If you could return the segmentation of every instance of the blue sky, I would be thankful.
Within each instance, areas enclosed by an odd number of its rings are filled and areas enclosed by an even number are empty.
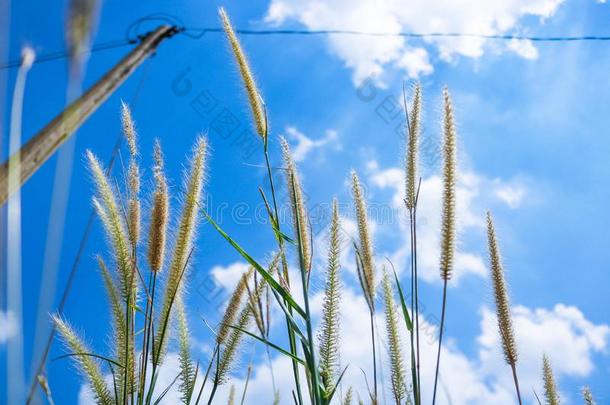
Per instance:
[[[279,165],[278,135],[285,135],[296,154],[311,209],[337,198],[343,203],[344,232],[353,231],[353,216],[347,180],[351,169],[357,170],[365,184],[370,206],[390,209],[391,218],[373,218],[378,259],[389,256],[401,272],[405,262],[406,230],[400,207],[404,140],[397,133],[396,102],[403,80],[420,79],[424,94],[424,138],[432,147],[422,154],[421,237],[424,315],[431,323],[439,314],[441,286],[437,276],[438,165],[434,150],[440,135],[441,89],[447,84],[453,96],[458,126],[460,171],[459,200],[460,242],[456,278],[450,291],[444,380],[455,405],[512,401],[509,369],[503,365],[493,319],[483,222],[486,208],[494,211],[511,288],[526,393],[539,388],[538,373],[543,350],[552,358],[566,403],[577,403],[580,388],[588,383],[601,404],[610,397],[607,381],[610,372],[608,307],[610,218],[608,115],[610,96],[608,42],[520,43],[349,37],[250,36],[242,38],[270,113],[273,158]],[[198,133],[207,132],[210,149],[205,197],[209,210],[228,204],[221,224],[251,253],[262,260],[274,247],[272,233],[254,217],[265,175],[242,88],[223,36],[210,32],[198,40],[179,35],[161,45],[156,56],[139,69],[79,130],[55,303],[66,280],[91,208],[91,186],[82,155],[89,148],[106,161],[120,132],[119,101],[131,102],[139,133],[143,167],[149,167],[154,137],[160,138],[165,151],[169,178],[177,192],[184,159]],[[156,12],[172,13],[191,27],[218,26],[217,6],[225,6],[237,26],[245,28],[333,28],[430,32],[435,31],[541,35],[607,34],[608,5],[584,0],[431,2],[353,1],[308,2],[297,0],[274,0],[270,2],[103,2],[95,42],[121,39],[126,28],[134,19]],[[224,297],[245,265],[208,224],[201,224],[190,280],[189,315],[193,327],[194,355],[206,359],[210,335],[199,316],[215,322]],[[22,189],[23,325],[26,373],[29,381],[55,158],[50,160]],[[107,350],[109,315],[93,255],[106,252],[100,224],[96,221],[64,313],[101,352]],[[64,48],[63,27],[66,3],[10,2],[9,50],[3,49],[2,60],[17,58],[23,45],[30,44],[39,55]],[[67,77],[65,60],[36,64],[29,73],[24,104],[23,137],[27,139],[64,108]],[[358,347],[359,315],[367,310],[359,294],[350,255],[346,254],[344,269],[344,362],[351,364],[347,379],[364,394],[359,366],[368,367],[366,349]],[[47,373],[57,404],[78,403],[83,383],[66,360],[49,361]],[[127,48],[94,53],[89,61],[84,86],[92,84],[126,52]],[[255,351],[251,401],[263,401],[269,383],[262,350]],[[0,397],[6,398],[7,372],[5,365],[7,341],[16,337],[0,332]],[[6,97],[2,125],[4,141],[15,70],[0,71]],[[233,114],[239,125],[230,136],[214,129],[220,112]],[[197,102],[213,99],[215,107],[205,113]],[[64,353],[56,341],[49,357],[54,358]],[[286,364],[279,357],[273,361],[277,375]],[[3,324],[10,324],[2,291]],[[319,256],[324,257],[323,236],[318,238]],[[236,385],[243,383],[243,373],[236,369]],[[53,284],[41,286],[46,293],[53,292]],[[324,231],[314,220],[314,231]],[[314,287],[323,285],[314,275]],[[252,351],[244,352],[245,365]]]

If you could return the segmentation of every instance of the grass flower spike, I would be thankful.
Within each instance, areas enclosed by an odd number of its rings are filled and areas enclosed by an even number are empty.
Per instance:
[[[78,363],[78,368],[88,380],[98,404],[103,405],[110,405],[114,404],[110,391],[102,375],[98,360],[88,354],[93,352],[85,345],[81,339],[67,322],[58,316],[53,316],[53,320],[58,331],[70,352],[76,354],[75,358]]]
[[[401,348],[402,346],[398,328],[398,319],[393,294],[393,288],[388,273],[384,271],[383,284],[383,293],[385,306],[386,328],[388,343],[388,349],[390,361],[392,392],[397,405],[401,405],[407,395],[407,390],[405,380],[405,376],[402,351]]]
[[[224,344],[231,329],[230,326],[234,324],[236,318],[240,307],[242,303],[242,299],[247,289],[247,283],[252,274],[253,270],[252,267],[248,272],[243,273],[237,285],[230,298],[222,320],[217,331],[216,340],[218,344]]]
[[[137,149],[135,125],[129,107],[124,103],[121,104],[121,114],[123,130],[124,135],[127,141],[130,153],[130,161],[128,171],[128,188],[129,192],[128,207],[128,220],[127,222],[129,235],[132,246],[136,246],[139,240],[140,232],[140,215],[141,206],[139,198],[140,186],[140,179],[139,166],[137,160],[138,149]]]
[[[487,212],[487,226],[488,246],[492,281],[496,306],[497,321],[504,354],[506,362],[511,366],[516,390],[519,402],[522,403],[516,371],[517,357],[518,359],[516,344],[512,322],[510,302],[499,248],[492,216],[490,212]]]
[[[592,394],[589,387],[584,387],[583,390],[583,396],[585,403],[585,405],[596,405],[596,402],[595,402]]]
[[[443,176],[441,234],[440,257],[440,274],[443,281],[443,292],[437,356],[434,386],[432,404],[435,405],[438,381],[438,376],[440,364],[440,358],[446,310],[447,292],[447,284],[452,275],[456,241],[456,208],[455,204],[457,168],[457,136],[455,126],[453,108],[449,92],[446,87],[443,92],[443,112],[444,112],[442,129],[443,135],[443,145],[442,149],[443,161]]]
[[[366,203],[358,176],[356,172],[352,172],[352,190],[356,211],[356,218],[360,243],[359,248],[359,252],[361,256],[363,277],[365,293],[369,302],[374,302],[375,292],[375,271],[373,245],[369,229]]]
[[[169,196],[167,182],[163,170],[163,157],[160,145],[157,139],[154,148],[154,159],[155,163],[154,167],[155,189],[153,196],[150,224],[147,257],[152,271],[156,273],[160,272],[162,268],[165,255],[166,235],[169,216]]]
[[[543,371],[544,393],[545,399],[547,405],[559,405],[560,401],[559,396],[552,369],[550,361],[546,355],[543,355]]]
[[[320,367],[320,375],[327,390],[334,388],[340,364],[339,352],[340,336],[339,331],[340,311],[339,307],[341,296],[340,292],[341,288],[339,275],[340,265],[340,251],[341,247],[340,228],[338,204],[335,199],[333,206],[329,237],[328,260],[326,275],[326,281],[322,314],[322,324],[319,335]]]
[[[457,145],[456,132],[452,104],[448,90],[446,88],[443,93],[444,101],[443,142],[443,193],[442,216],[441,243],[441,252],[440,267],[442,279],[447,280],[451,279],[453,268],[453,262],[455,251],[456,230],[455,219],[455,204],[457,165],[456,149]]]
[[[219,12],[225,33],[229,42],[239,69],[246,92],[254,120],[256,130],[259,135],[266,142],[268,128],[263,102],[252,73],[246,56],[235,33],[228,15],[224,9],[220,7]]]
[[[99,198],[94,198],[93,202],[97,212],[103,223],[111,243],[120,277],[122,294],[125,298],[134,287],[134,281],[131,272],[132,268],[128,237],[125,228],[124,222],[115,198],[115,193],[101,165],[98,160],[91,151],[87,151],[86,154],[92,176],[96,185]]]
[[[286,169],[286,175],[287,189],[292,191],[292,185],[294,181],[294,193],[290,193],[290,198],[293,221],[295,232],[299,232],[300,246],[302,252],[304,263],[304,267],[308,273],[311,268],[311,248],[308,216],[304,201],[302,189],[297,168],[292,156],[288,142],[283,138],[281,138],[282,153]],[[302,223],[298,230],[296,222],[297,216],[301,219]]]
[[[411,210],[415,208],[415,204],[418,184],[418,156],[419,140],[421,128],[421,87],[418,82],[414,89],[414,94],[411,109],[409,113],[408,130],[406,165],[406,202],[407,208]]]
[[[206,149],[207,145],[205,139],[201,137],[196,140],[194,145],[190,171],[185,177],[185,184],[184,201],[180,221],[178,226],[177,233],[162,306],[159,319],[160,328],[165,328],[169,325],[173,304],[182,292],[182,287],[190,255],[200,208],[200,203],[204,177]],[[157,364],[162,359],[169,333],[160,333],[156,344],[157,352]]]

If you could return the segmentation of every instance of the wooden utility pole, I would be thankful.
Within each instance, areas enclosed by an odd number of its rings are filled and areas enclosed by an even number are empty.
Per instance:
[[[11,156],[0,167],[0,207],[4,204],[12,193],[23,185],[41,166],[89,117],[139,66],[147,57],[153,54],[161,41],[172,36],[178,32],[176,27],[162,25],[142,38],[140,44],[127,55],[121,61],[80,97],[71,104],[25,144],[16,154],[20,154],[21,165],[20,180],[18,185],[9,190],[9,163]]]

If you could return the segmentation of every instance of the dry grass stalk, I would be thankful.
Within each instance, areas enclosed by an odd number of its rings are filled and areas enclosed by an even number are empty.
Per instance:
[[[392,391],[396,404],[401,405],[407,394],[407,387],[405,381],[405,374],[403,360],[401,339],[399,334],[397,313],[393,296],[394,292],[392,286],[388,273],[384,271],[383,282],[383,292],[385,307],[385,312],[386,330],[389,348],[388,351],[390,362]]]
[[[357,173],[353,171],[351,176],[352,178],[352,190],[356,211],[356,216],[360,243],[359,245],[362,262],[362,269],[364,277],[364,281],[365,293],[369,302],[374,302],[375,292],[375,271],[373,245],[369,229],[366,203]]]
[[[128,143],[130,154],[130,161],[128,171],[128,207],[127,220],[128,232],[132,247],[136,246],[140,238],[141,204],[139,199],[140,185],[140,172],[137,158],[138,154],[135,125],[129,107],[122,101],[121,108],[121,116],[124,135]]]
[[[552,369],[551,363],[546,354],[543,354],[543,371],[544,393],[545,398],[547,405],[560,405],[560,400]]]
[[[152,271],[156,273],[160,272],[162,268],[165,255],[166,236],[169,213],[169,196],[167,182],[164,174],[163,163],[163,157],[160,145],[157,139],[154,148],[154,156],[155,164],[153,169],[155,181],[155,190],[153,196],[153,203],[151,213],[147,258]]]
[[[333,388],[335,384],[340,365],[339,345],[340,343],[340,310],[339,306],[341,298],[341,284],[339,275],[341,242],[338,203],[334,200],[329,236],[328,261],[326,272],[326,281],[322,314],[322,324],[319,335],[320,367],[320,376],[325,387],[328,391]]]
[[[110,405],[114,404],[114,400],[101,372],[98,360],[88,354],[92,352],[85,344],[68,323],[58,316],[54,315],[53,320],[57,329],[70,353],[74,354],[75,361],[77,361],[77,368],[87,379],[91,387],[97,403],[103,405]]]
[[[441,276],[443,280],[448,280],[452,277],[454,255],[455,251],[456,230],[455,219],[456,212],[455,204],[457,165],[456,148],[457,150],[457,136],[451,99],[448,91],[445,87],[443,94],[444,100],[443,141],[443,155],[444,159],[443,174],[443,194],[442,217],[441,242],[441,255],[440,264]]]
[[[199,137],[196,141],[192,153],[190,170],[185,179],[186,189],[184,195],[184,201],[168,276],[161,310],[159,318],[159,324],[162,328],[169,323],[174,300],[181,295],[184,278],[191,250],[200,207],[200,203],[203,185],[205,166],[205,160],[207,144],[203,137]],[[165,351],[168,334],[159,334],[155,347],[157,351],[158,363],[162,360]]]
[[[513,367],[516,363],[518,357],[510,308],[510,304],[501,257],[492,216],[490,212],[487,212],[487,231],[491,273],[496,307],[497,320],[506,362]]]
[[[117,204],[114,191],[98,160],[91,151],[87,151],[86,154],[88,160],[91,173],[97,188],[97,192],[99,199],[94,197],[93,202],[98,215],[102,221],[112,246],[112,249],[120,276],[120,287],[123,297],[127,297],[135,286],[135,281],[132,275],[132,269],[131,256],[129,246],[129,239],[126,232],[123,218]]]
[[[228,15],[224,9],[220,7],[219,12],[225,33],[229,42],[239,69],[248,98],[255,125],[255,128],[260,137],[266,142],[267,132],[267,121],[261,96],[256,84],[246,56],[238,39],[235,33]]]
[[[596,403],[594,400],[593,396],[589,387],[585,386],[583,389],[583,396],[585,403],[585,405],[596,405]]]
[[[419,140],[421,128],[421,87],[418,82],[414,89],[414,94],[411,109],[409,113],[408,140],[407,145],[406,168],[406,205],[409,210],[413,210],[415,206],[418,182],[418,158]]]
[[[222,320],[217,331],[216,340],[218,344],[224,344],[230,331],[230,326],[234,324],[236,318],[240,307],[242,303],[242,299],[247,288],[247,283],[252,274],[253,270],[251,267],[247,272],[243,273],[239,281],[230,298]]]
[[[302,189],[297,168],[292,156],[288,142],[283,138],[281,138],[282,154],[285,161],[287,189],[292,190],[294,182],[294,193],[290,193],[290,198],[294,230],[299,232],[300,246],[306,271],[311,270],[311,248],[308,216],[304,201]],[[297,231],[297,215],[301,220],[301,225]]]

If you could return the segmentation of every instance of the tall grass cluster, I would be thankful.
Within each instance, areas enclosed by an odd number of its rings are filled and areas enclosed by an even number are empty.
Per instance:
[[[325,269],[314,267],[312,234],[298,168],[286,139],[278,140],[282,153],[281,173],[287,186],[292,219],[288,226],[280,221],[275,171],[269,152],[270,135],[264,100],[258,89],[247,58],[226,12],[220,9],[220,17],[250,105],[255,128],[261,143],[269,187],[259,189],[277,245],[267,264],[257,261],[254,254],[248,253],[207,214],[201,203],[206,172],[207,140],[197,137],[184,175],[181,204],[172,239],[169,232],[171,199],[160,142],[154,143],[153,190],[150,196],[143,196],[136,128],[127,105],[123,105],[121,116],[130,158],[122,187],[113,181],[92,151],[86,155],[95,189],[93,203],[107,236],[109,256],[98,258],[112,320],[112,344],[108,355],[95,354],[65,318],[54,316],[54,322],[76,367],[88,381],[98,404],[157,404],[171,387],[158,387],[158,377],[170,345],[177,344],[180,372],[174,379],[184,404],[213,403],[219,386],[229,385],[242,344],[247,338],[265,347],[273,376],[270,351],[286,357],[292,363],[292,398],[279,398],[278,386],[271,387],[275,403],[324,404],[382,403],[379,367],[383,359],[389,366],[389,375],[385,377],[391,390],[391,402],[398,404],[422,404],[422,386],[433,386],[432,405],[438,400],[438,382],[442,361],[442,340],[448,307],[448,289],[455,267],[458,167],[458,140],[451,95],[446,88],[442,95],[442,205],[438,267],[442,283],[441,316],[433,379],[423,384],[421,372],[417,216],[420,182],[418,163],[423,93],[419,83],[412,88],[412,103],[408,105],[405,88],[404,107],[407,122],[405,160],[405,211],[409,217],[410,241],[409,284],[405,289],[392,266],[377,261],[362,181],[355,171],[349,176],[358,231],[349,251],[355,258],[359,283],[370,314],[371,368],[363,371],[369,390],[361,393],[341,383],[348,366],[340,358],[342,295],[342,253],[341,222],[337,199],[333,201],[327,241]],[[185,280],[189,274],[198,224],[204,218],[248,264],[249,270],[242,274],[215,329],[212,357],[202,364],[191,357],[189,324],[185,307]],[[514,382],[515,402],[522,403],[517,367],[518,353],[505,274],[492,215],[487,213],[489,265],[496,307],[498,331],[507,367]],[[313,271],[321,271],[325,277],[320,325],[316,333],[312,311],[310,277]],[[561,403],[548,356],[542,359],[543,400],[550,405]],[[278,309],[286,336],[282,343],[270,340],[271,306]],[[247,401],[247,384],[241,393],[230,387],[229,404]],[[383,303],[384,331],[376,331],[375,316]],[[582,391],[586,404],[594,404],[590,390]],[[295,258],[297,271],[289,271],[289,262]],[[382,346],[379,335],[385,335]]]

